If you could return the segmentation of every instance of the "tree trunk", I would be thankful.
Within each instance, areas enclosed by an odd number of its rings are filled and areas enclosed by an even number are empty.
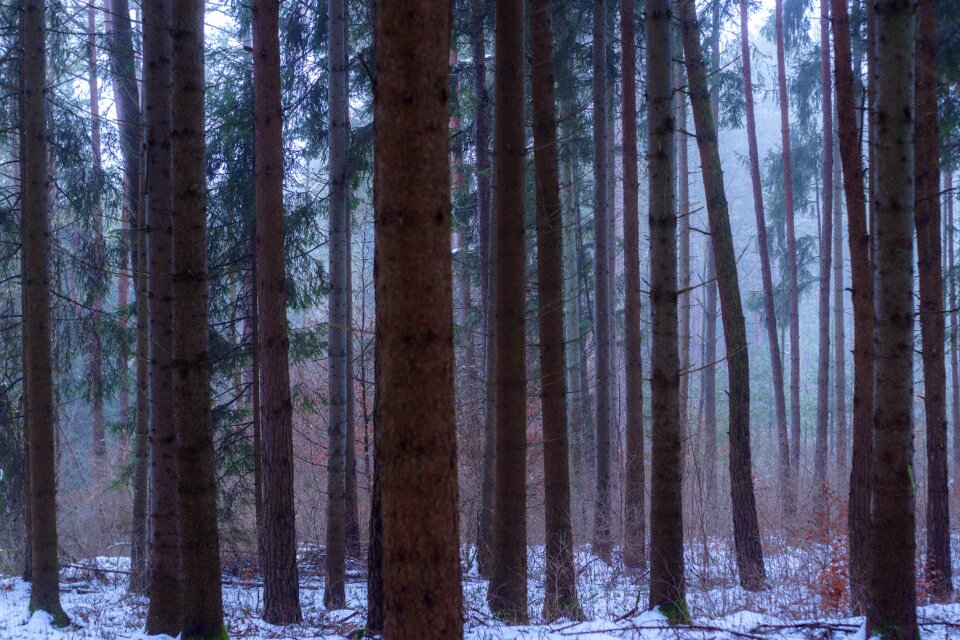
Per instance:
[[[838,136],[834,129],[833,158],[833,210],[834,214],[833,231],[833,268],[834,368],[835,460],[837,495],[844,486],[845,475],[849,469],[847,440],[846,393],[846,345],[845,312],[843,278],[844,268],[843,237],[842,184]]]
[[[173,0],[171,25],[172,45],[171,53],[172,69],[171,138],[173,217],[173,357],[176,406],[178,491],[180,511],[182,602],[181,634],[183,639],[227,637],[223,621],[210,389],[210,364],[208,340],[208,280],[206,246],[206,168],[205,164],[203,15],[204,3],[200,0]]]
[[[149,534],[149,605],[146,624],[147,634],[177,635],[180,629],[181,602],[179,509],[177,498],[176,433],[173,358],[174,345],[172,271],[173,248],[171,172],[171,80],[169,23],[171,6],[167,0],[150,0],[144,7],[144,75],[146,142],[146,206],[147,224],[152,230],[148,239],[149,298],[148,303],[150,411]]]
[[[820,265],[818,299],[818,364],[817,387],[817,418],[814,463],[814,492],[815,514],[826,517],[826,495],[828,450],[830,347],[830,289],[833,225],[833,116],[829,31],[830,23],[829,0],[820,0],[820,34],[822,129],[822,207],[821,211],[822,227],[820,234]]]
[[[333,0],[329,6],[330,62],[329,102],[331,106],[330,157],[329,171],[331,187],[329,219],[330,228],[329,375],[330,379],[328,435],[328,492],[326,544],[326,588],[324,592],[324,604],[329,609],[342,609],[345,605],[345,557],[346,529],[345,476],[346,416],[348,408],[346,372],[347,314],[347,235],[348,215],[347,148],[347,83],[345,27],[346,5],[345,0]]]
[[[147,547],[147,516],[149,455],[148,451],[149,429],[149,313],[149,292],[147,243],[149,235],[145,211],[145,182],[141,171],[138,193],[138,210],[136,251],[137,269],[135,280],[136,294],[136,358],[137,400],[134,445],[135,449],[131,535],[131,570],[128,588],[132,593],[145,594],[149,586]]]
[[[496,229],[496,254],[495,265],[497,393],[496,424],[496,478],[494,520],[494,565],[488,593],[488,601],[493,614],[511,623],[525,623],[527,619],[526,481],[526,451],[525,310],[525,278],[518,276],[525,272],[524,201],[525,134],[524,129],[524,11],[522,2],[506,2],[496,6],[496,49],[494,146],[496,179],[494,191],[494,209]]]
[[[946,397],[946,379],[944,355],[945,333],[941,239],[939,126],[938,121],[938,68],[937,1],[931,0],[919,4],[916,38],[916,119],[924,125],[916,129],[915,150],[915,221],[917,240],[925,420],[927,428],[926,446],[927,450],[926,571],[931,594],[937,601],[945,601],[953,593],[950,554]]]
[[[951,405],[953,429],[953,467],[955,478],[960,472],[960,359],[958,351],[958,325],[955,247],[954,206],[956,195],[954,191],[953,167],[949,166],[945,169],[944,189],[946,196],[947,226],[948,268],[950,287],[949,291],[950,343],[950,350],[952,401]],[[960,484],[955,483],[955,491],[960,491]]]
[[[297,564],[293,483],[292,407],[289,376],[289,343],[286,312],[286,275],[284,263],[283,153],[280,73],[279,4],[276,0],[255,0],[252,6],[255,163],[255,180],[258,344],[261,385],[262,525],[264,600],[263,619],[270,624],[292,624],[301,621]]]
[[[605,36],[605,0],[595,0],[593,7],[593,84],[592,88],[594,145],[593,154],[594,189],[595,297],[594,331],[596,350],[596,484],[593,540],[595,553],[606,561],[610,558],[612,540],[610,534],[610,429],[612,420],[611,407],[611,323],[610,319],[611,299],[609,265],[609,224],[607,152],[608,139],[606,74],[607,70]]]
[[[25,409],[29,417],[29,455],[32,575],[30,611],[42,610],[50,613],[56,626],[66,626],[71,622],[60,605],[56,489],[55,446],[56,442],[51,353],[50,253],[50,214],[49,179],[47,162],[48,140],[46,117],[46,33],[44,0],[23,0],[19,17],[21,33],[20,90],[22,108],[21,133],[22,156],[20,181],[21,195],[21,285],[24,290],[24,384],[27,391]]]
[[[673,623],[690,622],[685,593],[683,539],[680,409],[679,404],[679,360],[677,336],[677,303],[675,182],[673,96],[671,3],[667,0],[648,0],[645,5],[648,151],[650,263],[651,267],[650,286],[652,330],[651,358],[652,456],[651,477],[650,606],[659,608]]]
[[[765,581],[762,547],[760,541],[752,472],[750,425],[749,357],[733,242],[718,146],[715,122],[711,110],[695,9],[692,4],[686,3],[680,9],[684,54],[701,162],[714,258],[718,273],[717,277],[722,315],[729,383],[729,434],[730,446],[729,463],[736,557],[742,587],[750,591],[762,589]]]
[[[346,372],[347,396],[345,466],[345,535],[346,553],[352,558],[358,558],[362,555],[357,474],[356,445],[356,426],[357,406],[355,394],[354,362],[353,307],[352,270],[352,220],[348,214],[346,231],[347,239],[346,259],[347,305]]]
[[[377,90],[375,96],[375,121],[390,125],[375,127],[375,189],[376,239],[379,267],[376,272],[378,370],[378,458],[381,474],[384,638],[440,640],[463,638],[462,602],[460,576],[454,378],[453,307],[450,236],[451,220],[447,121],[451,9],[449,4],[400,1],[380,4],[377,9]]]
[[[915,493],[913,461],[913,331],[914,321],[912,256],[913,242],[914,175],[914,46],[916,1],[912,0],[877,0],[873,6],[876,23],[877,99],[876,230],[876,349],[881,356],[876,360],[872,504],[873,520],[870,532],[870,556],[884,561],[873,562],[865,633],[881,638],[918,638],[915,578]]]
[[[745,94],[745,114],[749,152],[750,170],[757,230],[757,240],[760,259],[763,294],[763,313],[769,346],[774,397],[778,451],[778,485],[781,510],[785,520],[788,513],[790,476],[789,440],[784,389],[784,374],[777,327],[771,264],[770,260],[761,179],[754,104],[752,70],[749,40],[748,10],[746,0],[740,0],[741,51]]]
[[[264,567],[264,548],[263,533],[264,525],[263,492],[262,419],[261,413],[259,303],[257,290],[258,272],[256,253],[256,223],[254,219],[251,231],[251,243],[249,295],[250,348],[251,353],[250,394],[252,440],[254,467],[254,499],[257,559],[258,568]]]
[[[699,436],[690,427],[689,412],[691,320],[690,245],[689,141],[687,135],[687,97],[685,91],[677,91],[675,97],[677,132],[678,227],[678,305],[679,365],[680,369],[679,398],[681,429],[683,440],[683,468],[685,473],[689,462],[697,463]],[[675,64],[675,86],[682,86],[686,84],[685,69],[681,57]],[[679,52],[678,41],[673,46]]]

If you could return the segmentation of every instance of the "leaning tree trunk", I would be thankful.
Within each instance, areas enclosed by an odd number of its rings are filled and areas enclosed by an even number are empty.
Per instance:
[[[913,458],[913,337],[914,315],[913,294],[914,124],[914,92],[915,0],[876,0],[871,10],[875,11],[877,80],[876,195],[876,349],[881,356],[876,359],[872,507],[873,519],[870,534],[871,574],[865,633],[884,639],[920,638],[916,612],[915,561],[915,492]]]
[[[530,15],[532,84],[538,279],[538,301],[540,336],[541,402],[543,421],[543,449],[546,551],[546,576],[543,616],[549,622],[561,617],[575,620],[584,617],[577,598],[570,505],[569,453],[567,423],[567,395],[563,315],[563,236],[557,144],[557,121],[555,109],[552,9],[552,0],[532,0],[528,4]]]
[[[620,0],[620,13],[622,52],[622,89],[624,260],[626,287],[625,295],[626,419],[626,474],[623,549],[624,565],[634,569],[644,569],[646,559],[644,439],[643,426],[643,391],[641,339],[641,290],[639,244],[639,229],[636,82],[636,27],[635,4],[632,0]],[[685,414],[685,407],[677,395],[681,416]],[[678,359],[678,368],[685,365]]]
[[[524,623],[527,619],[526,464],[525,295],[525,269],[524,215],[523,211],[525,150],[524,115],[524,11],[522,2],[499,3],[496,9],[495,125],[494,130],[495,175],[494,208],[496,231],[495,286],[497,375],[496,380],[496,469],[494,523],[494,563],[487,601],[495,615],[511,623]]]
[[[50,207],[46,110],[46,9],[44,0],[23,0],[20,13],[21,44],[20,77],[21,114],[20,133],[22,156],[20,180],[21,216],[21,285],[24,291],[24,385],[27,391],[24,404],[29,420],[29,453],[32,577],[30,600],[30,611],[42,610],[50,613],[56,626],[65,626],[71,623],[60,604],[57,523],[55,449],[55,414],[51,350],[50,249]]]
[[[180,530],[182,595],[181,634],[184,639],[225,637],[222,603],[210,386],[210,361],[208,339],[208,283],[206,233],[206,182],[204,112],[204,2],[200,0],[173,0],[171,22],[172,99],[171,104],[171,138],[173,218],[173,355]]]
[[[729,385],[729,432],[730,446],[729,463],[736,557],[742,587],[751,591],[763,588],[765,577],[753,482],[750,437],[750,421],[749,358],[733,242],[718,146],[716,128],[711,109],[695,9],[692,3],[684,3],[680,10],[684,54],[701,162],[714,259],[716,266],[727,358]]]
[[[453,305],[450,238],[451,217],[447,123],[451,8],[446,4],[397,0],[378,4],[376,17],[377,71],[374,118],[380,124],[375,131],[375,224],[378,268],[375,277],[377,306],[378,412],[377,443],[381,494],[384,637],[402,640],[455,640],[462,637],[463,616],[460,577],[454,380]]]
[[[263,619],[270,624],[287,625],[301,621],[296,553],[295,514],[293,479],[292,406],[289,375],[289,345],[286,310],[286,273],[284,263],[283,151],[280,73],[279,6],[275,0],[254,0],[252,8],[255,171],[255,185],[258,343],[260,374],[262,485],[262,535],[263,555],[260,570],[264,580],[264,598]]]
[[[683,549],[683,535],[680,410],[679,403],[679,361],[677,327],[677,303],[675,182],[672,54],[671,0],[648,0],[645,5],[648,151],[651,322],[652,326],[651,360],[652,446],[650,535],[650,606],[658,608],[674,623],[688,622],[690,618],[686,603]]]
[[[778,485],[781,511],[785,519],[788,512],[790,473],[789,440],[784,389],[784,373],[777,327],[773,284],[762,189],[755,116],[749,35],[747,0],[740,0],[741,36],[741,50],[745,97],[745,113],[749,152],[750,170],[757,230],[757,240],[760,259],[763,294],[763,313],[769,345],[774,396],[778,450]]]

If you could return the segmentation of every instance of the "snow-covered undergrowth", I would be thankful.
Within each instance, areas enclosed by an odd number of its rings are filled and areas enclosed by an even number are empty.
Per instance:
[[[472,640],[553,640],[576,638],[595,640],[638,638],[653,640],[698,640],[723,637],[732,640],[788,640],[856,637],[863,621],[840,610],[824,610],[824,568],[829,566],[830,550],[816,546],[767,548],[768,589],[751,594],[738,587],[728,542],[716,540],[706,547],[691,545],[687,555],[688,602],[695,621],[691,627],[670,628],[661,615],[644,610],[647,601],[646,576],[627,573],[616,558],[610,567],[584,551],[578,554],[578,590],[587,620],[579,623],[561,621],[548,625],[541,618],[544,560],[542,547],[531,549],[529,561],[530,627],[506,627],[492,619],[486,604],[486,583],[472,570],[465,574],[463,583],[466,636]],[[29,586],[17,578],[0,578],[0,639],[14,640],[140,639],[147,601],[125,592],[128,559],[101,557],[63,568],[61,575],[61,600],[73,623],[68,629],[54,629],[44,613],[28,614]],[[262,591],[254,577],[224,576],[224,602],[227,626],[231,637],[252,639],[347,638],[364,626],[366,595],[365,577],[358,566],[348,573],[347,596],[351,609],[329,612],[322,606],[323,580],[316,570],[318,549],[305,549],[301,585],[303,624],[281,628],[263,623],[258,616],[262,606]],[[960,638],[960,604],[921,606],[925,638]]]

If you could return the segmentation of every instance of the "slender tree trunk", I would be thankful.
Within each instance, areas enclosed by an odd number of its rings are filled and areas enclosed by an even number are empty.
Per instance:
[[[760,259],[763,294],[763,313],[769,346],[773,384],[778,452],[778,486],[781,510],[785,519],[788,512],[790,475],[789,438],[787,423],[783,365],[778,337],[773,284],[762,189],[754,104],[751,57],[750,50],[747,0],[740,0],[741,44],[745,97],[745,115],[748,141],[750,168],[757,232],[757,240]]]
[[[347,148],[347,83],[345,26],[346,6],[345,0],[333,0],[329,5],[330,63],[329,101],[331,106],[330,159],[330,280],[329,367],[330,387],[328,433],[328,488],[326,556],[326,586],[323,602],[328,609],[339,609],[345,607],[345,547],[346,539],[345,466],[346,426],[348,406],[346,372],[347,316],[347,235],[348,215]]]
[[[843,279],[844,272],[842,190],[841,166],[837,133],[834,129],[833,160],[834,213],[833,232],[833,265],[834,367],[835,458],[836,480],[838,490],[844,487],[845,475],[849,467],[847,442],[846,391],[846,350],[845,309]]]
[[[696,459],[698,451],[699,434],[694,434],[690,426],[689,398],[691,325],[690,252],[690,205],[689,182],[689,150],[687,132],[687,97],[685,91],[677,91],[675,96],[677,132],[678,227],[678,280],[679,364],[680,368],[679,399],[681,426],[683,437],[684,471],[691,460],[686,459],[688,455]],[[686,84],[685,69],[681,58],[675,65],[675,86],[680,87]],[[673,46],[679,51],[678,42]]]
[[[641,324],[641,294],[639,244],[639,190],[637,142],[636,69],[636,26],[635,3],[631,0],[620,0],[620,15],[622,50],[622,88],[624,257],[626,288],[625,314],[626,390],[626,471],[623,556],[625,565],[634,569],[644,569],[646,561],[645,536],[645,486],[642,379]],[[681,403],[681,414],[686,413]]]
[[[152,230],[148,239],[149,298],[148,305],[150,410],[149,533],[149,605],[146,624],[146,633],[175,635],[179,633],[181,607],[179,507],[177,498],[176,433],[173,359],[174,345],[172,271],[173,247],[171,133],[170,3],[166,0],[151,0],[144,3],[144,75],[146,142],[146,206],[147,224]]]
[[[462,638],[462,601],[460,579],[454,379],[453,307],[450,241],[451,222],[448,141],[447,133],[451,7],[447,4],[400,1],[380,4],[377,9],[377,89],[375,99],[375,120],[380,123],[375,132],[375,200],[378,267],[376,272],[379,430],[377,443],[381,474],[384,638],[442,640]]]
[[[525,278],[517,276],[524,273],[525,255],[523,202],[525,153],[524,115],[524,8],[522,2],[503,2],[496,6],[496,49],[494,146],[496,179],[494,193],[496,236],[495,283],[497,371],[496,383],[496,479],[494,521],[494,565],[488,593],[488,602],[495,615],[511,623],[523,623],[527,620],[526,473],[526,458],[525,303]]]
[[[750,425],[749,357],[733,241],[717,140],[716,125],[712,114],[695,10],[691,2],[680,8],[684,54],[701,162],[714,259],[718,269],[718,285],[722,315],[729,383],[729,463],[736,557],[742,587],[750,591],[762,589],[765,581],[762,547],[760,541],[752,472]]]
[[[606,74],[607,70],[605,36],[605,0],[595,0],[593,7],[593,84],[592,88],[594,145],[593,154],[594,187],[595,299],[594,330],[596,349],[596,484],[593,541],[595,551],[603,560],[609,560],[611,550],[610,521],[610,429],[612,420],[611,405],[611,324],[610,319],[611,299],[609,265],[609,222],[607,152],[608,139]]]
[[[917,243],[925,414],[927,459],[926,558],[926,579],[931,583],[930,592],[936,600],[944,601],[953,593],[950,554],[946,397],[946,379],[944,355],[945,333],[941,239],[939,126],[938,121],[938,66],[937,1],[929,0],[919,4],[916,37],[916,119],[924,124],[916,129],[915,150],[915,222]]]
[[[66,626],[71,622],[60,605],[56,489],[55,446],[56,441],[51,352],[50,253],[50,213],[49,178],[47,161],[48,137],[46,118],[46,33],[44,0],[23,0],[19,16],[21,33],[20,90],[22,108],[21,133],[22,156],[20,181],[21,197],[21,285],[24,290],[24,384],[27,391],[25,407],[29,422],[29,453],[32,575],[30,611],[42,610],[51,613],[55,626]]]
[[[346,275],[348,296],[347,301],[347,314],[348,322],[346,327],[347,335],[346,353],[347,367],[347,397],[345,467],[345,477],[346,525],[345,534],[347,554],[353,558],[360,558],[362,551],[359,509],[359,495],[357,479],[356,436],[356,427],[357,407],[355,391],[355,359],[353,325],[352,250],[352,221],[348,215],[347,226],[347,262]]]
[[[651,267],[650,288],[652,324],[651,364],[652,431],[650,577],[650,606],[659,608],[673,622],[688,622],[690,618],[686,603],[684,574],[680,411],[679,404],[679,359],[677,337],[677,305],[675,185],[673,95],[671,2],[667,0],[647,0],[645,7],[648,147],[650,263]]]
[[[206,184],[204,110],[204,3],[200,0],[173,0],[171,22],[172,48],[171,154],[172,162],[173,225],[173,358],[176,405],[178,490],[180,514],[182,600],[181,635],[183,640],[227,637],[223,621],[210,389],[210,364],[208,340],[208,280],[206,248]]]
[[[876,12],[877,116],[876,215],[877,219],[876,256],[877,277],[876,304],[876,349],[881,356],[876,360],[872,504],[873,520],[870,535],[871,557],[884,560],[872,563],[866,633],[881,638],[920,638],[916,615],[915,566],[915,493],[913,461],[913,336],[914,318],[912,250],[914,194],[914,46],[916,1],[912,0],[876,0],[872,10]]]
[[[543,417],[543,439],[546,555],[547,564],[544,609],[544,618],[550,622],[558,618],[580,619],[583,615],[577,598],[570,505],[569,457],[567,422],[567,395],[563,316],[563,236],[557,144],[557,126],[554,75],[552,5],[551,0],[532,0],[528,3],[531,33],[531,61],[534,143],[539,316],[540,338],[541,402]]]
[[[958,351],[958,325],[956,273],[954,204],[956,197],[954,190],[953,168],[949,166],[945,169],[944,190],[946,195],[947,229],[949,287],[950,349],[951,378],[952,396],[953,450],[953,469],[956,478],[960,472],[960,355]],[[960,491],[960,484],[955,483],[955,491]]]
[[[280,75],[279,3],[275,0],[255,0],[252,6],[255,160],[255,178],[258,346],[261,375],[262,536],[263,552],[261,571],[264,581],[264,621],[273,624],[292,624],[301,620],[296,552],[295,514],[293,490],[292,406],[289,376],[289,343],[286,312],[286,275],[284,263],[283,153]]]

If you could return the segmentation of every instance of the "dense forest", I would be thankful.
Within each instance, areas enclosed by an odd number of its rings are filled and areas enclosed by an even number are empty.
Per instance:
[[[949,0],[18,0],[0,5],[0,638],[174,638],[189,640],[380,637],[391,640],[615,638],[767,640],[958,637],[960,613],[954,574],[960,563],[960,220],[960,2]]]

